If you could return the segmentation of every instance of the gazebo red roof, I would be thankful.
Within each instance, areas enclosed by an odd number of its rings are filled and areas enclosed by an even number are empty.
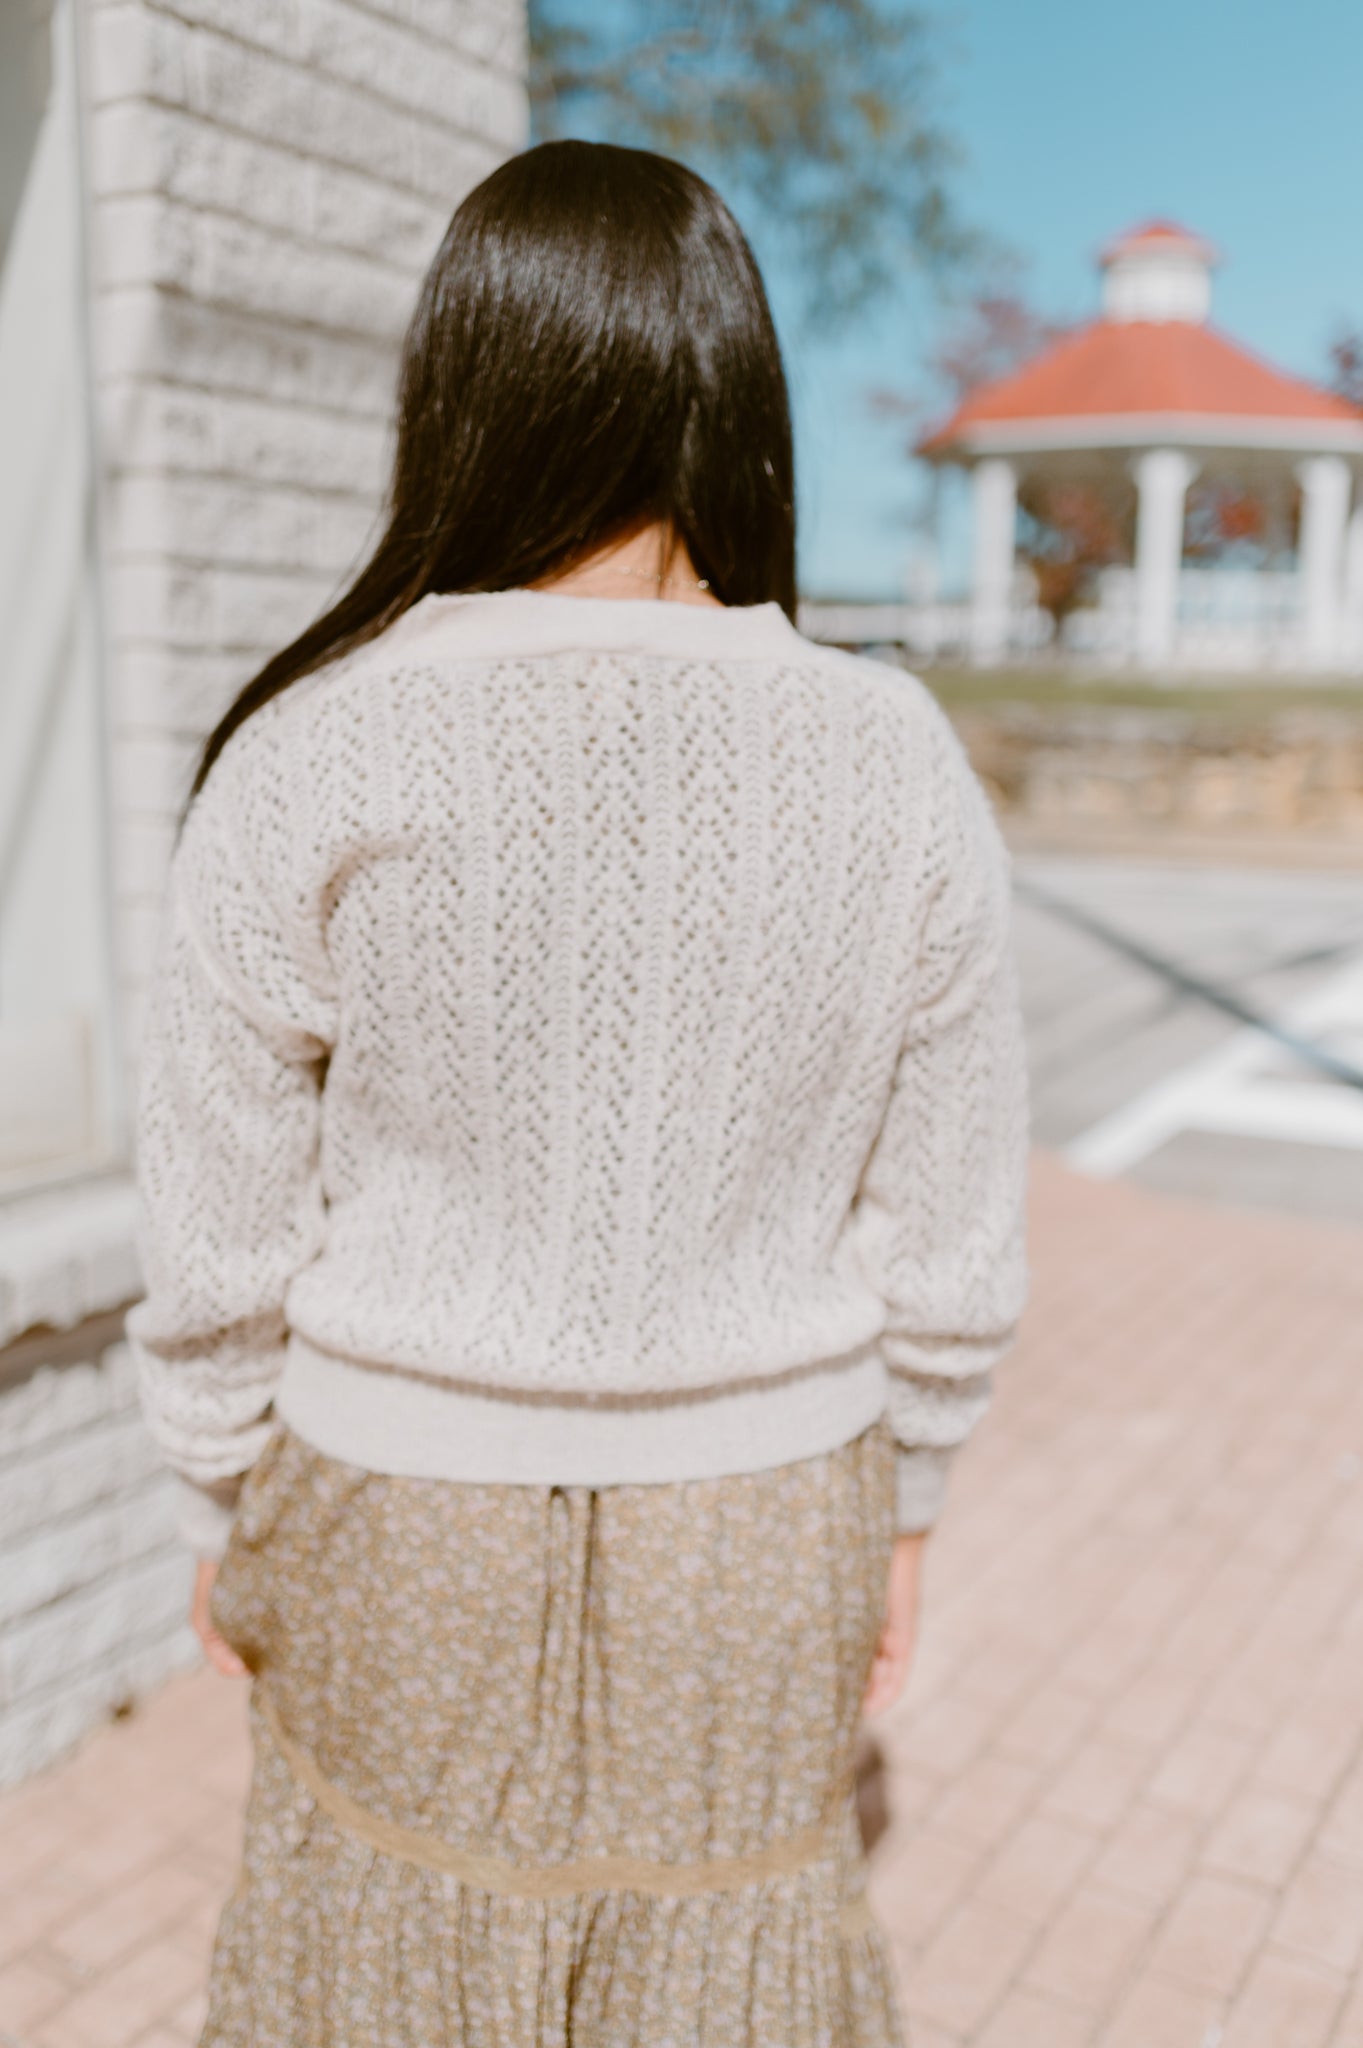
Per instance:
[[[1104,268],[1123,257],[1181,250],[1195,256],[1208,265],[1213,265],[1217,260],[1216,248],[1203,237],[1166,218],[1157,218],[1146,222],[1111,239],[1099,253],[1098,262]]]
[[[1100,319],[1064,336],[1017,371],[975,390],[948,420],[919,442],[920,454],[944,454],[989,426],[1148,415],[1235,418],[1259,421],[1330,423],[1363,427],[1363,411],[1305,380],[1283,374],[1212,328],[1190,320],[1136,321]]]

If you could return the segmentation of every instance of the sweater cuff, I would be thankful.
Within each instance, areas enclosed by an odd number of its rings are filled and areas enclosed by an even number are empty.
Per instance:
[[[182,1537],[197,1558],[217,1560],[225,1553],[235,1518],[236,1504],[241,1485],[240,1476],[201,1485],[177,1474],[177,1524]]]
[[[897,1534],[921,1533],[931,1528],[941,1512],[952,1453],[950,1449],[925,1446],[912,1447],[896,1446],[895,1505],[895,1528]]]

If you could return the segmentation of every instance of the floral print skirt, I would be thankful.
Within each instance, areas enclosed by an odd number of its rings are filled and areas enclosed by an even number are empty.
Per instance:
[[[219,1923],[202,2048],[899,2048],[905,2039],[887,1946],[867,1907],[852,1776],[860,1703],[882,1618],[893,1533],[893,1448],[884,1420],[835,1452],[739,1477],[596,1488],[464,1483],[377,1475],[327,1458],[281,1427],[248,1477],[213,1599],[213,1621],[252,1669],[253,1770],[241,1877]]]

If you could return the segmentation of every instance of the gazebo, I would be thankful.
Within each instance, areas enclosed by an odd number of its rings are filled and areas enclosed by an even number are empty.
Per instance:
[[[973,658],[984,664],[1006,658],[1017,636],[1015,553],[1019,485],[1033,479],[1087,481],[1136,491],[1132,568],[1109,574],[1099,604],[1110,630],[1097,638],[1108,655],[1154,669],[1208,656],[1190,629],[1192,573],[1183,567],[1186,497],[1193,478],[1234,480],[1274,505],[1283,531],[1288,507],[1300,492],[1295,567],[1288,576],[1249,578],[1248,634],[1240,633],[1237,658],[1327,670],[1363,661],[1363,412],[1321,387],[1280,372],[1208,324],[1215,252],[1206,241],[1171,222],[1158,219],[1118,237],[1101,252],[1102,300],[1099,317],[1063,337],[1012,373],[979,388],[919,444],[918,453],[934,464],[960,464],[970,473],[973,536],[968,638]]]

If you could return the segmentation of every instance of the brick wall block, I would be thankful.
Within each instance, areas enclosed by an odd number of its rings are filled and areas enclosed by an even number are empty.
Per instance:
[[[228,655],[206,650],[174,650],[152,646],[127,646],[117,651],[117,656],[110,664],[110,696],[116,728],[130,738],[139,733],[194,739],[208,730],[251,673],[250,662],[235,654]],[[148,828],[145,815],[133,814],[128,828],[134,835]],[[125,871],[132,872],[136,865],[136,856]]]
[[[116,641],[252,650],[277,648],[293,637],[315,614],[330,591],[332,578],[299,568],[273,576],[261,570],[199,567],[156,558],[117,561],[117,576],[112,579],[107,612],[110,635]]]
[[[5,1274],[0,1275],[0,1334],[5,1338],[44,1325],[59,1330],[71,1329],[92,1311],[91,1300],[99,1297],[101,1306],[131,1298],[136,1286],[136,1269],[121,1225],[108,1241],[94,1235],[73,1252],[71,1234],[59,1225],[50,1232],[41,1228],[27,1233],[26,1256],[17,1262],[10,1247]]]
[[[176,1540],[175,1493],[170,1473],[162,1473],[154,1486],[122,1499],[100,1502],[65,1520],[50,1523],[0,1546],[0,1625],[9,1624],[105,1576],[119,1566]]]
[[[287,141],[303,155],[326,157],[402,184],[410,182],[409,122],[370,93],[302,66],[286,54],[259,48],[134,0],[125,5],[99,9],[92,18],[88,68],[90,100],[98,108],[123,100],[149,101],[188,110],[207,122],[277,145]],[[279,7],[270,11],[282,18],[299,10]]]
[[[162,896],[174,841],[174,827],[171,818],[131,817],[121,837],[116,870],[116,885],[119,895],[126,900],[159,902]]]
[[[388,476],[392,437],[386,420],[354,419],[300,407],[288,408],[233,396],[221,400],[219,435],[230,450],[234,474],[252,478],[263,484],[285,484],[318,493],[338,493],[357,503],[374,506]]]
[[[314,241],[281,236],[236,219],[200,214],[198,247],[204,260],[204,297],[245,311],[375,338],[396,345],[408,324],[415,295],[410,275],[392,263],[351,250],[322,247]]]
[[[405,186],[411,182],[410,118],[398,118],[370,93],[204,30],[180,31],[193,47],[185,66],[186,91],[174,99],[211,122],[224,121],[224,108],[232,111],[224,124],[273,144],[287,138],[308,155],[334,161]]]
[[[220,469],[224,458],[218,442],[219,406],[210,392],[137,378],[121,377],[104,380],[99,390],[100,431],[112,485],[134,460],[144,470],[167,469],[182,472],[211,472]],[[113,488],[105,488],[106,510],[113,508]]]
[[[407,324],[414,294],[409,276],[392,264],[348,250],[331,249],[227,215],[208,212],[154,195],[123,195],[104,202],[94,246],[94,272],[101,290],[147,285],[280,320],[294,321],[396,342]]]
[[[371,553],[384,525],[382,510],[372,501],[335,498],[314,499],[312,525],[308,536],[313,552],[313,564],[318,569],[348,581],[351,575]]]
[[[447,0],[384,0],[384,4],[371,9],[480,62],[501,69],[518,79],[525,75],[526,45],[523,9],[501,4],[481,5],[472,0],[453,8]]]
[[[172,169],[169,152],[163,145],[172,131],[166,127],[170,118],[164,109],[125,99],[114,99],[90,109],[86,130],[91,185],[103,195],[120,195],[158,190]]]
[[[297,570],[273,578],[257,571],[222,569],[214,575],[216,641],[223,646],[259,651],[261,660],[289,642],[314,619],[331,595],[335,579],[331,575]]]
[[[178,1517],[178,1488],[173,1474],[161,1465],[153,1479],[116,1503],[116,1538],[120,1565],[142,1561],[150,1552],[180,1545]]]
[[[81,1679],[74,1678],[51,1697],[39,1700],[17,1710],[0,1712],[0,1788],[18,1783],[73,1746],[119,1697],[119,1680],[110,1673],[92,1673]]]
[[[163,819],[178,808],[191,776],[195,750],[191,739],[164,731],[121,731],[116,728],[112,736],[110,773],[111,793],[121,815]]]
[[[470,180],[453,185],[448,200],[402,190],[328,163],[313,164],[306,220],[307,232],[332,247],[379,256],[401,267],[411,280],[408,302],[415,303],[415,280],[424,272],[440,242],[454,205]],[[476,155],[470,152],[466,160],[473,164]]]
[[[179,21],[219,29],[242,42],[296,61],[303,54],[304,34],[298,5],[280,6],[277,0],[152,0],[154,4]]]
[[[451,29],[454,46],[486,64],[503,71],[518,81],[525,78],[528,66],[528,42],[523,8],[500,5],[484,7],[470,5],[460,8]],[[428,34],[440,34],[442,15],[448,26],[448,11],[443,8],[441,0],[397,0],[390,11]]]
[[[171,359],[163,336],[168,311],[176,306],[150,284],[91,293],[88,310],[97,410],[102,392],[126,382],[142,382],[159,377],[178,383],[194,381],[182,373],[170,380]],[[101,417],[98,423],[101,454],[105,465],[120,461],[120,446],[107,444],[108,422]]]
[[[214,636],[212,576],[195,568],[152,559],[117,561],[117,573],[109,579],[106,613],[109,634],[116,641],[144,641],[182,643],[189,646],[211,641]]]
[[[131,1411],[104,1418],[85,1430],[59,1438],[35,1452],[0,1463],[0,1543],[12,1542],[39,1525],[45,1518],[63,1518],[91,1504],[131,1490],[159,1469],[159,1460],[140,1413]]]
[[[92,1299],[117,1303],[130,1302],[141,1290],[141,1273],[135,1250],[126,1232],[121,1231],[101,1241],[89,1242],[82,1248],[79,1314],[89,1313],[89,1304]],[[76,1319],[73,1315],[67,1326],[72,1327]]]
[[[505,147],[487,140],[424,127],[412,133],[412,182],[418,191],[451,212],[459,197],[491,172],[513,147],[520,147],[524,138],[513,138]]]
[[[161,293],[154,285],[142,284],[105,291],[95,303],[92,318],[100,392],[123,380],[276,401],[282,404],[331,408],[381,424],[391,413],[397,364],[390,340],[271,323],[258,315]],[[105,457],[115,463],[136,451],[116,440]]]
[[[96,290],[151,283],[161,289],[174,289],[206,296],[207,256],[198,218],[188,209],[177,207],[155,194],[136,194],[108,198],[102,203],[96,232],[92,238],[92,269]]]
[[[181,25],[136,0],[121,0],[121,4],[102,6],[89,12],[86,51],[86,90],[93,108],[119,99],[144,98],[183,104],[190,84],[186,64],[189,42]]]
[[[440,125],[515,144],[525,98],[518,80],[488,68],[435,38],[385,23],[373,13],[334,2],[305,10],[299,15],[305,39],[304,59],[332,76],[372,90],[400,106],[426,115]]]
[[[128,964],[118,985],[116,1006],[122,1078],[126,1099],[135,1102],[138,1079],[138,1053],[145,1019],[148,994],[148,968],[139,969],[135,959]],[[123,912],[117,921],[121,924]]]
[[[313,0],[309,6],[281,8],[272,0],[177,0],[169,7],[161,0],[167,14],[204,32],[190,45],[201,62],[220,37],[248,47],[248,53],[307,70],[311,75],[352,84],[383,97],[408,114],[424,113],[442,123],[502,137],[505,123],[516,118],[523,100],[519,65],[520,39],[515,22],[498,34],[485,16],[479,32],[475,16],[460,40],[452,33],[459,18],[473,11],[449,5],[437,25],[408,25],[399,15],[342,0]],[[497,90],[490,107],[484,95],[489,84]],[[187,65],[193,89],[193,56]]]
[[[159,900],[148,897],[117,900],[114,911],[114,927],[120,965],[120,985],[129,984],[139,991],[144,989],[156,964],[162,921],[162,906]],[[120,1042],[129,1061],[127,1102],[136,1103],[134,1054],[136,1039],[124,1037]]]
[[[153,194],[187,206],[241,215],[296,235],[309,219],[314,165],[294,151],[234,133],[178,108],[135,102],[117,102],[95,111],[91,126],[92,169],[101,192],[109,196]]]
[[[115,1660],[127,1644],[170,1634],[188,1612],[194,1566],[188,1551],[177,1544],[144,1559],[128,1570],[52,1604],[8,1630],[0,1644],[0,1708],[11,1706]]]
[[[112,481],[108,495],[109,531],[114,553],[129,557],[158,554],[188,561],[274,569],[317,567],[313,497],[303,490],[222,478],[201,479],[127,472]]]
[[[69,1749],[108,1709],[144,1696],[171,1675],[198,1662],[201,1654],[189,1628],[182,1624],[172,1633],[124,1648],[105,1665],[19,1707],[0,1713],[0,1786],[17,1783]]]
[[[483,63],[494,65],[519,78],[525,71],[526,36],[522,9],[496,1],[462,0],[457,6],[450,0],[363,0],[369,11]],[[185,20],[218,20],[244,38],[288,55],[295,47],[291,10],[280,10],[273,0],[250,0],[249,6],[221,0],[209,11],[197,0],[154,0],[160,11]],[[126,4],[126,0],[84,0],[89,12],[111,11]]]
[[[0,1458],[10,1462],[22,1456],[39,1455],[72,1434],[134,1411],[137,1400],[135,1365],[127,1345],[110,1346],[101,1357],[62,1366],[42,1366],[18,1384],[0,1392]]]
[[[102,193],[114,196],[157,195],[191,208],[239,216],[295,237],[315,237],[331,245],[404,265],[414,273],[423,270],[438,242],[452,206],[344,166],[301,156],[297,151],[217,126],[183,109],[122,100],[96,110],[91,123],[94,173]],[[475,145],[465,161],[475,170],[493,159],[486,145]]]
[[[115,928],[125,973],[141,989],[148,984],[155,967],[164,919],[164,903],[162,892],[139,894],[123,893],[121,872],[114,879],[119,890],[114,909]],[[133,1056],[136,1043],[134,1039],[123,1041],[123,1050]],[[137,1097],[135,1085],[126,1097],[130,1104],[135,1104]],[[135,1064],[129,1071],[135,1084]]]

